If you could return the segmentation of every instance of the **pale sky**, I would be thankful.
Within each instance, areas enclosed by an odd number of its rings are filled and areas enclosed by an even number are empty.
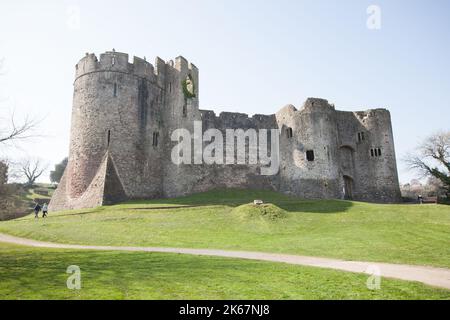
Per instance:
[[[4,58],[4,66],[0,80],[0,109],[2,117],[9,110],[15,110],[19,120],[23,113],[45,118],[40,129],[42,137],[21,145],[21,149],[1,148],[0,155],[12,157],[37,156],[45,160],[52,166],[68,155],[68,149],[75,65],[88,51],[98,54],[112,49],[153,60],[157,55],[168,61],[181,54],[200,68],[200,107],[217,111],[272,114],[290,102],[299,108],[307,97],[325,98],[342,110],[365,110],[369,108],[388,108],[392,115],[400,180],[406,182],[417,176],[406,168],[401,159],[426,136],[436,131],[450,129],[450,1],[360,0],[334,1],[254,0],[84,1],[16,1],[2,0],[0,4],[0,58]],[[367,7],[377,4],[381,10],[381,29],[372,30],[367,27]],[[49,180],[47,174],[41,181]]]

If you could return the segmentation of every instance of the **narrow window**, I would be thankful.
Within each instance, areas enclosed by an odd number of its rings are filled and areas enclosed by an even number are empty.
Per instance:
[[[111,130],[108,130],[107,135],[107,145],[109,148],[111,136]]]
[[[117,83],[114,83],[114,90],[113,91],[114,97],[117,97]]]
[[[187,106],[185,105],[183,105],[183,117],[187,117]]]
[[[158,142],[159,134],[158,132],[154,132],[153,135],[153,146],[156,147],[158,146]]]
[[[173,92],[172,91],[172,84],[173,83],[169,82],[169,93]]]
[[[358,135],[358,142],[361,142],[365,140],[365,133],[363,132],[359,132]]]
[[[378,156],[379,156],[383,155],[381,153],[381,148],[378,148]]]
[[[111,65],[114,66],[115,64],[115,56],[112,57]]]
[[[374,149],[371,149],[370,152],[371,152],[371,156],[374,157],[375,156]]]
[[[313,150],[309,150],[307,151],[306,152],[306,156],[307,160],[311,162],[315,160],[314,150],[313,152]]]
[[[288,128],[287,131],[287,138],[289,139],[293,137],[293,130],[292,128]]]

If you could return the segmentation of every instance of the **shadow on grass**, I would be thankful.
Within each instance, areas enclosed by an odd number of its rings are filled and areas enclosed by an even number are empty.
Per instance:
[[[224,206],[237,207],[244,204],[253,203],[254,200],[262,200],[266,203],[271,203],[288,212],[298,212],[323,213],[328,214],[337,213],[341,213],[348,210],[354,204],[350,201],[334,200],[306,200],[282,194],[277,192],[262,190],[250,190],[229,189],[225,190],[215,190],[207,192],[194,194],[188,196],[170,199],[136,200],[126,202],[115,207],[124,209],[128,205],[142,205],[142,207],[128,209],[133,210],[167,209],[209,206]],[[155,207],[158,205],[163,205],[167,207]]]

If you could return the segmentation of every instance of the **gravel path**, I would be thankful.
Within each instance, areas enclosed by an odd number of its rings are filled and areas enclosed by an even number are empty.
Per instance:
[[[392,278],[410,281],[417,281],[431,286],[445,288],[450,290],[450,269],[431,267],[394,264],[370,262],[348,261],[334,259],[292,255],[254,252],[205,249],[170,248],[150,247],[126,247],[104,246],[70,245],[45,242],[11,236],[0,233],[0,242],[9,243],[33,247],[63,249],[108,251],[156,252],[161,253],[173,253],[203,256],[212,256],[255,260],[277,262],[299,265],[326,268],[351,272],[373,274],[374,270],[379,271],[382,277]]]

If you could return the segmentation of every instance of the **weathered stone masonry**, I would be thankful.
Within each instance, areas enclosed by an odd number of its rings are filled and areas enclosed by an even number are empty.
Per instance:
[[[76,65],[69,158],[68,165],[59,186],[50,203],[50,210],[59,210],[91,207],[132,199],[173,197],[220,188],[244,188],[276,190],[306,198],[346,198],[365,201],[384,202],[395,202],[400,200],[393,136],[389,111],[382,109],[354,112],[338,111],[324,99],[309,98],[299,111],[290,104],[273,115],[255,115],[251,118],[244,114],[223,112],[218,117],[213,111],[199,110],[199,73],[197,67],[180,57],[167,63],[157,57],[154,65],[136,56],[131,64],[127,54],[112,51],[101,54],[99,59],[93,54],[88,54]],[[175,165],[171,159],[171,150],[177,143],[170,140],[173,131],[183,127],[193,133],[194,121],[201,121],[204,129],[215,128],[221,131],[228,129],[280,129],[280,171],[274,176],[261,176],[259,165]],[[192,93],[187,94],[186,80]]]

